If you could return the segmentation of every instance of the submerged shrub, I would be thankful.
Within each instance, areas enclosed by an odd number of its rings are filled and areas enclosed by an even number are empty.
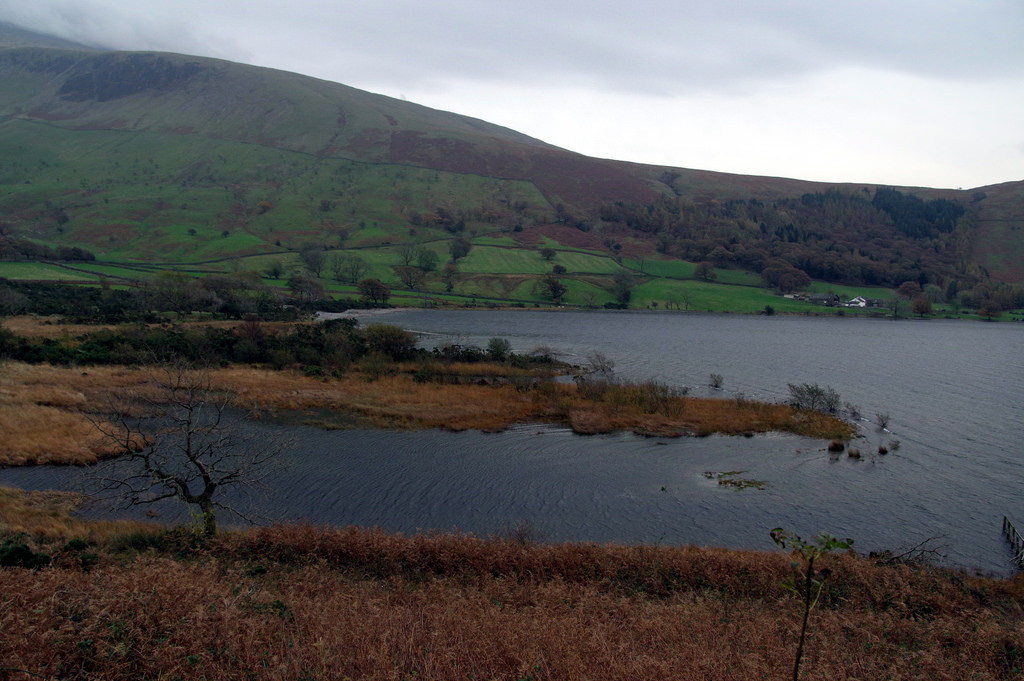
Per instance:
[[[841,403],[839,394],[829,386],[822,387],[817,384],[802,383],[804,384],[788,384],[790,395],[790,405],[798,409],[803,409],[831,414],[836,413]]]

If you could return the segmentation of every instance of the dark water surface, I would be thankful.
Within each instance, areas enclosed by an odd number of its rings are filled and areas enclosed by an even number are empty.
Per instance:
[[[859,551],[906,547],[935,535],[953,565],[1000,573],[1009,571],[1010,552],[1000,533],[1004,514],[1024,526],[1024,458],[1021,454],[1024,371],[1024,329],[1020,325],[957,321],[910,321],[621,312],[449,312],[409,310],[374,317],[420,333],[424,344],[456,342],[485,346],[490,337],[506,337],[518,353],[544,345],[565,360],[583,362],[595,350],[614,360],[619,376],[691,386],[691,393],[785,400],[788,382],[829,385],[862,411],[862,460],[829,456],[822,442],[789,436],[658,439],[630,435],[578,436],[564,429],[527,424],[499,434],[439,432],[326,431],[305,427],[289,428],[288,468],[276,479],[272,495],[259,499],[262,512],[276,519],[377,526],[394,531],[454,529],[488,535],[518,523],[528,523],[549,540],[686,543],[762,549],[772,547],[768,531],[779,525],[809,536],[821,531],[854,538]],[[0,471],[0,484],[37,488],[75,485],[79,470],[39,468]],[[720,486],[704,473],[740,472],[736,477],[764,482],[766,488],[737,490]],[[877,411],[890,414],[888,432],[879,432],[873,422]],[[725,377],[722,391],[705,388],[710,372]],[[899,448],[885,456],[875,454],[878,446],[899,440]]]

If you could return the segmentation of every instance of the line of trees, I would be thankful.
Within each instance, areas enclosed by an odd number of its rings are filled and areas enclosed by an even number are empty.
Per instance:
[[[21,260],[46,260],[76,262],[88,262],[96,260],[94,254],[87,250],[77,247],[60,246],[55,248],[24,239],[9,237],[0,237],[0,260],[16,261]]]
[[[165,272],[132,288],[117,288],[104,284],[99,287],[0,279],[0,316],[24,314],[57,315],[72,323],[154,323],[167,322],[194,313],[239,320],[251,315],[263,320],[293,321],[314,310],[337,311],[387,305],[390,294],[388,287],[376,279],[364,279],[359,282],[360,298],[328,299],[322,285],[315,277],[299,274],[289,277],[287,293],[263,284],[258,275],[250,272],[226,275],[214,275],[198,278],[175,272]]]
[[[296,368],[315,376],[340,375],[352,365],[372,357],[388,362],[423,360],[470,363],[487,361],[508,362],[517,365],[551,360],[534,354],[522,358],[511,351],[506,340],[494,339],[486,349],[463,345],[449,345],[430,350],[417,347],[416,336],[400,327],[379,323],[362,326],[355,319],[343,318],[313,323],[302,323],[272,328],[253,316],[233,328],[191,327],[179,325],[133,326],[97,330],[90,333],[56,339],[26,339],[0,327],[0,357],[28,363],[48,363],[56,365],[148,365],[156,361],[173,360],[195,364],[226,365],[233,363],[256,364],[278,370]]]
[[[776,288],[794,286],[794,279],[778,274],[784,268],[799,281],[813,279],[845,284],[895,287],[907,280],[944,286],[949,281],[957,281],[966,289],[987,279],[984,272],[966,265],[973,217],[969,209],[949,199],[924,200],[884,186],[871,193],[866,190],[848,192],[835,189],[767,203],[758,199],[694,202],[665,197],[647,205],[634,205],[618,202],[601,206],[596,217],[609,231],[617,226],[656,237],[658,251],[694,262],[708,262],[719,268],[734,266],[764,274],[765,286]]]

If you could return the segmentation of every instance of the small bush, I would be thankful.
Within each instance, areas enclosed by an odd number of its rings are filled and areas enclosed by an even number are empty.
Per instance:
[[[0,545],[0,567],[22,567],[30,569],[37,569],[50,565],[50,558],[47,554],[34,552],[24,541],[26,535],[22,533],[9,538]]]
[[[144,552],[150,549],[160,551],[164,549],[165,545],[165,538],[164,533],[158,532],[138,531],[116,536],[111,539],[109,548],[115,553],[124,552]]]
[[[95,545],[94,543],[80,538],[72,538],[67,542],[63,548],[63,551],[70,552],[81,552]]]
[[[487,351],[489,360],[499,362],[503,362],[507,360],[511,351],[511,343],[505,338],[494,337],[489,340]]]
[[[364,356],[359,363],[359,368],[364,374],[367,380],[372,382],[393,371],[394,367],[390,357],[383,352],[373,351]]]

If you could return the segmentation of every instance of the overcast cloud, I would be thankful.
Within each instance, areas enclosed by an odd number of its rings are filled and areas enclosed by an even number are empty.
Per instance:
[[[830,0],[616,0],[433,0],[131,0],[0,0],[0,19],[83,43],[120,49],[164,50],[216,57],[298,72],[484,119],[584,154],[646,163],[826,181],[846,181],[967,188],[1024,178],[1024,4],[1019,0]]]

